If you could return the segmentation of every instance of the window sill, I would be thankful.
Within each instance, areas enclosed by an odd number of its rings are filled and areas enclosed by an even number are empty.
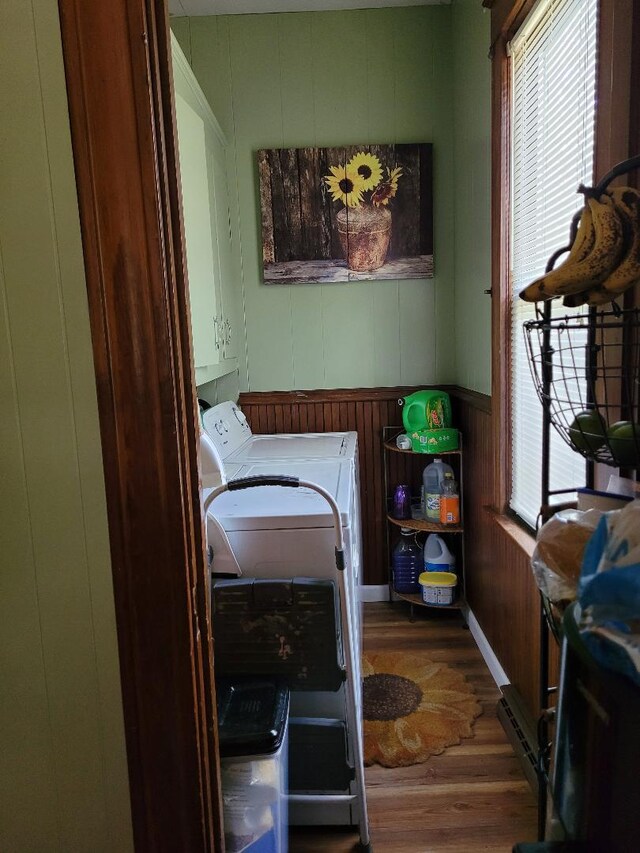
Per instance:
[[[486,506],[485,510],[491,517],[493,522],[504,531],[504,532],[526,555],[529,559],[532,557],[536,542],[535,537],[530,533],[524,529],[514,520],[505,514],[499,512],[490,506]]]

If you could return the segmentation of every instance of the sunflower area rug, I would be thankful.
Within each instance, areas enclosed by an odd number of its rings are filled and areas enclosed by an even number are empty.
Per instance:
[[[390,768],[422,763],[432,755],[441,753],[446,747],[460,743],[461,738],[473,737],[473,722],[483,712],[472,688],[466,681],[463,675],[444,664],[432,662],[420,654],[390,653],[367,654],[363,659],[364,760],[366,765],[378,764]]]

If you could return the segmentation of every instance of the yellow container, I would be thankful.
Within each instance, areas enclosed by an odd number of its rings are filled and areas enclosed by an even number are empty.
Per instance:
[[[422,572],[418,579],[422,589],[422,596],[423,600],[426,604],[446,606],[452,604],[455,598],[455,588],[457,584],[457,576],[451,572]]]

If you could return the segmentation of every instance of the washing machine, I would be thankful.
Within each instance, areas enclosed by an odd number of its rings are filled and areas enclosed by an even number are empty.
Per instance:
[[[306,459],[332,459],[349,462],[353,465],[357,473],[357,455],[358,449],[356,432],[336,432],[259,435],[252,432],[244,414],[236,404],[230,401],[225,401],[203,412],[203,422],[204,428],[216,446],[221,457],[228,465],[250,462],[277,460],[302,461]]]
[[[362,606],[359,587],[363,581],[361,570],[361,520],[358,457],[358,437],[355,431],[341,432],[254,435],[242,410],[233,401],[224,401],[203,412],[202,419],[204,429],[214,445],[227,479],[248,476],[247,471],[294,475],[315,482],[313,475],[325,476],[329,468],[323,465],[311,470],[300,467],[304,462],[337,462],[348,466],[340,469],[343,486],[347,475],[351,482],[348,513],[349,525],[348,537],[351,543],[352,553],[350,582],[353,590],[351,604],[354,614],[354,631],[359,644],[357,656],[359,661],[362,651]],[[322,506],[322,500],[311,494],[308,499]],[[295,505],[299,504],[294,493],[289,499]],[[251,467],[265,464],[266,468]]]

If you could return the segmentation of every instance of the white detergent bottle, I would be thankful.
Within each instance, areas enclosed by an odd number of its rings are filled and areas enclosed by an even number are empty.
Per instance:
[[[443,539],[439,535],[434,533],[429,535],[426,540],[424,548],[424,563],[425,571],[455,572],[455,559],[447,547]]]
[[[453,469],[439,458],[434,458],[433,462],[425,467],[423,472],[422,507],[423,518],[440,523],[440,497],[446,473],[450,473],[453,477]]]

